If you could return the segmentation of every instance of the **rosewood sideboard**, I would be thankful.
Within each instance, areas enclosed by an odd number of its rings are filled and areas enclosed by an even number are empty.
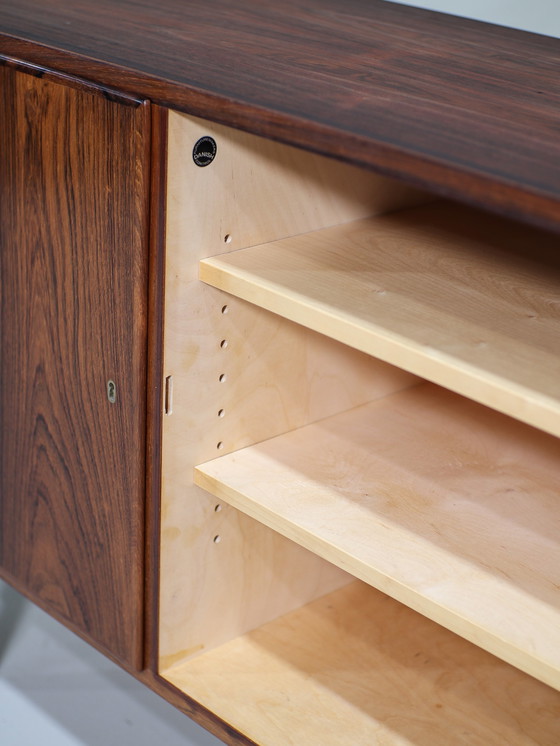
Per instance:
[[[560,44],[559,40],[375,0],[246,0],[159,0],[4,0],[0,7],[0,577],[227,743],[275,745],[405,744],[557,744],[560,737]]]

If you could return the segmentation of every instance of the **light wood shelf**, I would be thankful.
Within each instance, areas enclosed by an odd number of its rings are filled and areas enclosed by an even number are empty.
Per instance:
[[[200,266],[200,280],[384,360],[555,435],[560,435],[560,360],[557,353],[560,321],[560,272],[557,237],[453,204],[436,203],[325,229],[203,260]]]
[[[430,746],[507,744],[511,746],[556,746],[560,741],[560,702],[557,692],[363,584],[356,582],[252,632],[164,672],[165,678],[256,742],[274,746],[324,746],[388,744]]]
[[[195,468],[195,483],[278,532],[548,684],[560,689],[560,515],[558,511],[560,443],[554,438],[431,384],[426,383],[209,462]]]

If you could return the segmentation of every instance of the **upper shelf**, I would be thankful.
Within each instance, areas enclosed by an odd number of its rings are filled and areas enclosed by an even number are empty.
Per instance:
[[[304,4],[295,0],[246,0],[242,3],[196,0],[101,0],[4,0],[0,5],[0,53],[57,69],[188,112],[400,177],[444,195],[560,230],[560,137],[560,77],[558,73],[559,40],[376,0],[308,0]]]
[[[560,361],[558,354],[560,319],[560,268],[558,238],[449,204],[434,204],[362,220],[202,260],[199,277],[205,282],[532,425],[560,437]]]

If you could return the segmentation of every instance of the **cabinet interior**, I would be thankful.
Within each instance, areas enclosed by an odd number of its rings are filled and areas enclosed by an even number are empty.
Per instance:
[[[556,510],[560,388],[554,331],[560,316],[556,237],[435,198],[378,175],[234,130],[171,112],[169,116],[168,198],[164,362],[167,391],[164,415],[160,603],[160,674],[255,741],[265,743],[456,743],[557,743],[560,736],[559,514]],[[190,158],[194,143],[207,135],[218,144],[214,163],[202,169]]]

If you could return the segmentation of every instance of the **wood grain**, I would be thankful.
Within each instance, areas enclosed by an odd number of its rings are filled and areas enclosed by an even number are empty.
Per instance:
[[[375,0],[308,0],[305,4],[292,0],[250,0],[240,5],[224,0],[182,2],[178,0],[97,0],[4,0],[0,8],[0,52],[68,72],[182,110],[373,168],[488,209],[559,229],[560,182],[555,164],[560,160],[558,40]]]
[[[424,384],[197,467],[194,481],[218,497],[328,560],[552,686],[560,689],[560,542],[560,519],[557,508],[559,441],[429,384]]]
[[[0,202],[2,295],[1,299],[0,560],[3,576],[25,589],[41,605],[119,659],[138,667],[142,662],[143,625],[146,350],[146,311],[149,107],[112,103],[100,95],[0,68]],[[107,384],[110,379],[116,383],[116,404],[108,401]]]
[[[384,745],[447,746],[452,743],[467,746],[556,746],[560,738],[560,694],[502,662],[369,587],[356,583],[168,672],[168,677],[173,684],[196,698],[262,746],[339,746],[346,743],[358,746]]]
[[[557,238],[547,233],[523,227],[452,204],[432,204],[202,260],[199,278],[214,286],[448,388],[555,435],[560,435],[560,363],[558,357],[558,326],[560,322],[560,269]]]
[[[146,506],[145,547],[145,606],[144,610],[145,632],[144,663],[149,670],[156,672],[158,667],[159,584],[161,482],[162,412],[163,368],[163,326],[165,267],[165,230],[167,190],[167,136],[168,114],[166,110],[156,106],[151,106],[151,138],[150,233],[150,258],[148,296],[148,334],[147,389]]]

